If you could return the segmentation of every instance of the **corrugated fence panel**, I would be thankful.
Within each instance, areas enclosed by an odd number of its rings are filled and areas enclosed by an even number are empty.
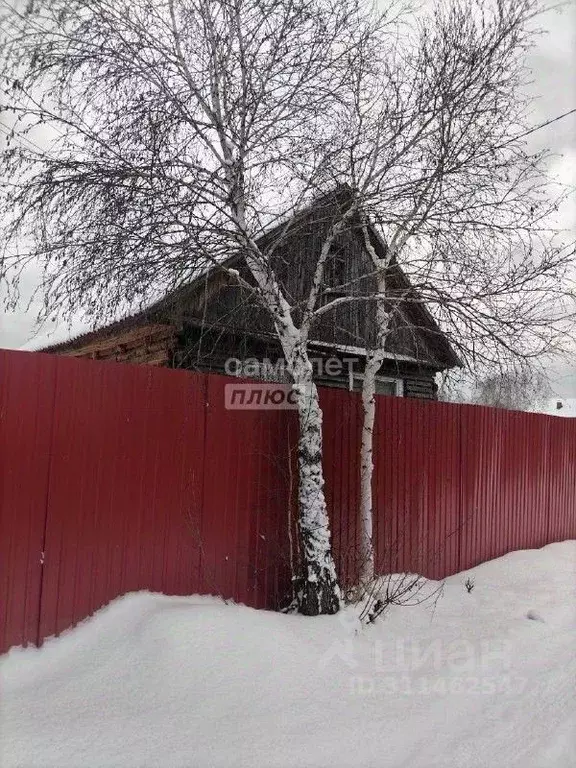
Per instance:
[[[456,413],[452,412],[448,404],[386,397],[380,397],[377,407],[374,504],[375,516],[376,563],[378,571],[383,573],[406,571],[422,573],[432,578],[438,578],[448,571],[459,570],[460,497],[459,422]]]
[[[191,377],[181,372],[59,358],[57,362],[57,387],[54,405],[54,421],[40,630],[42,638],[59,632],[122,593],[144,588],[172,593],[185,593],[199,590],[198,544],[193,515],[200,508],[203,473],[204,377]]]
[[[414,518],[419,513],[417,498],[413,504],[410,495],[410,485],[405,482],[405,474],[408,470],[410,461],[416,462],[418,457],[414,455],[411,434],[407,428],[406,419],[408,412],[405,408],[398,408],[391,398],[383,397],[378,399],[375,428],[376,446],[374,454],[375,472],[373,495],[375,508],[374,533],[376,565],[378,573],[397,573],[402,569],[406,558],[405,543],[411,536],[410,528]],[[422,470],[414,463],[410,471],[415,475]]]
[[[38,642],[38,614],[41,596],[41,577],[50,465],[50,446],[53,418],[54,382],[56,358],[45,358],[20,352],[6,352],[0,349],[0,652],[11,646]]]
[[[329,512],[334,554],[340,577],[344,586],[351,586],[357,581],[358,539],[358,529],[357,520],[359,481],[359,451],[361,436],[361,399],[358,393],[345,393],[335,388],[322,388],[320,392],[320,400],[323,413],[323,462],[326,484],[326,499]]]
[[[505,413],[498,409],[476,406],[460,406],[461,448],[460,454],[461,466],[461,507],[460,566],[462,570],[472,567],[478,563],[496,557],[501,549],[501,534],[499,527],[501,520],[499,495],[503,448],[502,437]]]
[[[229,377],[0,350],[0,650],[56,634],[127,590],[150,589],[174,594],[213,593],[258,607],[278,608],[291,600],[291,564],[299,555],[296,531],[297,467],[297,418],[293,410],[226,410],[225,387],[242,383]],[[374,489],[376,562],[378,572],[415,571],[437,579],[517,548],[532,547],[576,536],[576,420],[401,398],[377,398]],[[354,584],[358,570],[359,449],[362,419],[360,394],[327,388],[321,390],[326,488],[335,557],[344,587]]]
[[[501,453],[500,482],[498,492],[498,503],[497,526],[500,533],[500,549],[496,556],[512,549],[519,549],[539,545],[545,542],[538,536],[531,537],[531,528],[538,519],[544,520],[547,513],[546,505],[547,477],[547,461],[548,443],[546,429],[548,420],[537,415],[510,411],[504,413],[501,440],[502,449]]]
[[[224,407],[226,385],[240,386],[243,381],[219,375],[209,375],[203,504],[202,553],[203,582],[207,591],[240,600],[256,607],[274,607],[288,593],[289,579],[288,525],[291,519],[292,504],[289,459],[297,429],[294,414],[284,410],[228,410]]]
[[[423,414],[423,444],[425,448],[425,457],[427,492],[424,512],[409,569],[436,579],[460,570],[460,541],[462,532],[461,479],[461,440],[460,413],[453,411],[448,403],[419,401]]]
[[[549,417],[550,422],[549,441],[549,487],[548,492],[549,504],[547,517],[548,527],[546,534],[546,541],[561,541],[568,538],[576,538],[575,522],[576,514],[576,419],[568,418]]]

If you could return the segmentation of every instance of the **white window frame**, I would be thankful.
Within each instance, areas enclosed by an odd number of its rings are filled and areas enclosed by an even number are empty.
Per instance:
[[[404,397],[404,383],[403,379],[394,377],[389,377],[377,375],[375,378],[377,382],[390,383],[394,383],[394,396],[400,397]],[[349,380],[348,385],[349,391],[353,391],[354,387],[354,379],[362,382],[364,378],[364,374],[356,374],[351,371],[349,373]]]

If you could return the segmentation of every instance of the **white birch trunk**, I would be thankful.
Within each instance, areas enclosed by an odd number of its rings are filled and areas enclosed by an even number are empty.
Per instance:
[[[376,410],[376,376],[384,360],[384,348],[388,330],[389,318],[384,301],[379,297],[376,301],[376,342],[374,350],[368,350],[362,388],[363,421],[360,460],[360,536],[359,541],[360,575],[360,584],[364,585],[371,581],[375,575],[374,528],[373,481],[374,467],[374,429]],[[377,278],[378,297],[385,296],[386,288],[384,272],[380,271]]]
[[[322,415],[316,386],[313,380],[313,369],[307,353],[306,334],[294,325],[289,306],[275,280],[254,255],[248,252],[247,263],[260,287],[273,319],[293,383],[294,397],[297,405],[299,418],[298,462],[299,468],[299,531],[301,542],[301,560],[296,597],[299,612],[305,615],[335,614],[340,609],[340,591],[331,550],[331,539],[329,521],[324,492],[324,479],[322,465]]]
[[[372,485],[374,466],[373,451],[376,402],[375,397],[375,377],[381,365],[377,355],[370,354],[367,359],[362,388],[363,421],[361,442],[360,465],[360,531],[359,546],[360,568],[360,584],[366,584],[374,578],[375,572],[373,537],[373,496]]]
[[[340,592],[332,553],[329,521],[325,499],[322,463],[322,418],[317,389],[313,381],[313,369],[307,353],[307,328],[298,330],[293,321],[291,308],[276,279],[262,255],[256,242],[248,236],[243,193],[243,182],[235,165],[233,147],[221,131],[220,138],[234,218],[247,246],[246,262],[260,289],[275,326],[293,382],[293,389],[299,416],[298,462],[299,466],[299,517],[298,521],[302,552],[296,597],[299,612],[306,615],[334,614],[340,609]],[[218,116],[220,107],[217,97],[213,103]]]
[[[298,460],[299,472],[299,517],[298,521],[302,556],[298,575],[297,602],[299,612],[305,615],[334,614],[340,609],[340,592],[332,553],[329,521],[324,492],[324,480],[322,464],[322,415],[316,386],[313,380],[313,368],[308,356],[305,333],[294,326],[287,302],[276,285],[256,261],[249,256],[247,260],[266,298],[293,382],[294,397],[297,405],[299,418]]]
[[[331,547],[330,527],[324,491],[324,478],[322,464],[322,417],[317,388],[313,380],[311,363],[308,357],[305,343],[300,339],[291,349],[286,361],[293,380],[294,398],[298,408],[299,424],[298,458],[299,472],[299,531],[302,544],[301,569],[297,592],[299,611],[305,615],[334,614],[340,609],[340,594]]]

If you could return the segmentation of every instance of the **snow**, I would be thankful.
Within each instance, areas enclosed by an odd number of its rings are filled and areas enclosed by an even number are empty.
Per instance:
[[[378,768],[567,768],[575,764],[576,744],[576,540],[513,553],[447,579],[439,600],[414,607],[396,607],[370,627],[359,626],[357,605],[331,617],[309,618],[258,611],[209,597],[170,597],[143,592],[122,596],[74,629],[36,649],[13,649],[0,659],[0,763],[3,768],[139,768],[165,766],[190,768],[316,766]],[[463,583],[470,577],[475,587],[468,593]],[[439,585],[430,581],[427,586],[432,593]]]

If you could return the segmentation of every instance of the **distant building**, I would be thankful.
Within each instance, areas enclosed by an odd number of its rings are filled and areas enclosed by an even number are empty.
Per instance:
[[[541,410],[541,412],[551,415],[563,417],[571,417],[576,418],[576,398],[559,398],[557,397],[550,400]]]

